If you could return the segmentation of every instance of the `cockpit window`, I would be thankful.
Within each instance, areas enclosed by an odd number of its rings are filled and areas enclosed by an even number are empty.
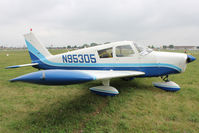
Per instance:
[[[142,55],[146,55],[152,52],[153,50],[149,48],[138,45],[135,43],[134,44],[134,45],[139,53]]]
[[[98,53],[100,58],[112,58],[113,56],[112,52],[112,48],[106,48],[108,49],[99,50]]]
[[[134,52],[130,45],[123,45],[121,46],[117,46],[116,49],[116,57],[128,57],[133,55],[134,53]]]

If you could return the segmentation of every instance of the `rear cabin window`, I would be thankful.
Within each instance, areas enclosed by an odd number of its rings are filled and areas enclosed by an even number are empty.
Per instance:
[[[99,57],[102,58],[112,58],[113,57],[112,48],[106,48],[108,49],[103,49],[98,51]]]
[[[129,45],[123,45],[121,46],[117,46],[116,49],[116,57],[129,57],[133,55],[134,53],[134,52],[131,46]]]

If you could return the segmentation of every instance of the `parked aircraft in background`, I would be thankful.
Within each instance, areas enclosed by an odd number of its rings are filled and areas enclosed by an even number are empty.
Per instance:
[[[32,66],[38,69],[43,69],[43,70],[27,74],[10,80],[11,82],[20,81],[39,84],[50,85],[66,85],[86,82],[96,80],[102,80],[102,86],[91,87],[90,90],[98,94],[105,95],[115,95],[119,94],[117,89],[109,85],[111,78],[125,78],[130,79],[136,77],[162,77],[164,82],[156,82],[152,84],[159,88],[169,91],[176,91],[181,88],[174,82],[168,80],[168,75],[180,73],[185,71],[187,64],[195,60],[196,58],[190,55],[182,53],[164,52],[154,51],[151,49],[142,47],[131,41],[124,41],[111,43],[93,47],[76,50],[65,53],[54,55],[50,54],[48,50],[39,42],[31,31],[30,33],[24,35],[26,44],[32,61],[32,63],[28,64],[12,66],[6,68],[17,68],[27,66]]]

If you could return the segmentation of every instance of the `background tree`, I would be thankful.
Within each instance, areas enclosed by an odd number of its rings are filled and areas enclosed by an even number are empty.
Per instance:
[[[174,48],[174,45],[169,45],[169,48],[172,49]]]
[[[68,44],[67,49],[70,49],[71,47],[71,45],[69,45]]]
[[[90,45],[91,47],[99,45],[96,43],[91,43]]]
[[[106,42],[103,44],[108,44],[112,42]]]
[[[168,47],[165,45],[163,45],[163,49],[166,49]]]
[[[83,44],[83,48],[86,48],[90,46],[87,44]]]

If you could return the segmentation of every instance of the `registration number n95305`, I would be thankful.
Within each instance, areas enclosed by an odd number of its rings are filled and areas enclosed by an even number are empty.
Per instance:
[[[72,54],[74,55],[69,54],[67,55],[62,55],[63,64],[64,63],[96,63],[96,61],[95,54]]]

